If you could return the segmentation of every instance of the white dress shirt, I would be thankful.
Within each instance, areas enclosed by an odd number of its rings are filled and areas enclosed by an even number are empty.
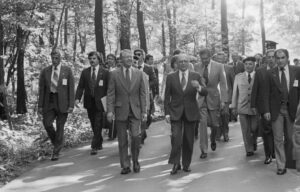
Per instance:
[[[129,75],[131,81],[132,77],[131,79],[132,75],[132,67],[129,67],[128,70],[129,68]],[[125,67],[123,67],[123,72],[125,79],[126,77],[126,70],[127,68]]]
[[[183,73],[184,73],[186,81],[186,83],[183,89],[184,90],[185,90],[188,82],[188,79],[189,71],[187,70],[183,72],[180,70],[179,71],[179,76],[180,82],[181,84]]]
[[[56,66],[56,70],[59,78],[60,75],[61,67],[61,64],[60,64]],[[53,77],[55,70],[55,66],[52,66],[52,69],[51,79],[52,81]]]
[[[99,63],[95,68],[95,74],[97,80],[97,77],[99,69]],[[93,68],[91,65],[91,79],[93,75]]]

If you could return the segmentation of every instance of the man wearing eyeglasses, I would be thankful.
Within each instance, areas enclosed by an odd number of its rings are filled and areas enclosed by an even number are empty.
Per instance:
[[[134,57],[138,58],[138,64],[137,68],[145,73],[146,73],[149,84],[150,90],[154,90],[155,90],[156,82],[156,76],[153,67],[144,63],[145,55],[145,54],[144,50],[140,49],[136,49],[135,51],[134,49]],[[146,139],[147,135],[146,130],[150,125],[152,120],[151,115],[152,111],[149,109],[147,112],[147,120],[146,122],[142,122],[141,129],[141,143],[144,144],[144,140]],[[153,102],[153,94],[155,94],[151,91],[149,93],[150,103]]]

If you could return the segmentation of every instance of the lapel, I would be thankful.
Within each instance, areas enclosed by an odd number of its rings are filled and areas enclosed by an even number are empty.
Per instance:
[[[92,68],[90,66],[87,70],[87,76],[88,84],[91,91],[92,89],[92,83],[91,72]]]
[[[289,88],[289,92],[292,90],[294,81],[295,79],[295,73],[292,67],[291,66],[287,66],[289,67],[289,74],[290,80],[289,85],[290,83]]]
[[[46,78],[48,81],[46,82],[49,82],[49,87],[51,87],[51,82],[52,68],[52,64],[46,71]]]
[[[60,85],[62,85],[62,80],[64,76],[65,70],[64,71],[64,66],[61,66],[59,77],[58,83],[58,87]]]
[[[136,83],[138,70],[134,68],[130,69],[132,70],[131,79],[131,83],[130,90],[132,90],[135,84]]]
[[[190,82],[191,80],[191,73],[189,70],[188,74],[188,78],[185,90],[184,89],[184,93],[188,90],[191,84]]]
[[[276,85],[281,92],[282,92],[281,84],[280,81],[279,76],[279,72],[278,67],[277,67],[273,69],[272,72],[272,78],[273,78]]]
[[[99,85],[100,78],[101,79],[102,79],[103,71],[102,67],[99,65],[99,71],[98,69],[97,79],[96,83],[98,83],[95,85]]]
[[[214,62],[211,61],[210,64],[210,66],[207,66],[211,68],[207,71],[209,72],[208,77],[208,83],[209,85],[212,81],[212,79],[215,75],[214,74],[215,71],[214,66],[215,68]]]
[[[177,70],[177,72],[175,74],[175,85],[177,85],[177,87],[180,91],[181,89],[182,94],[183,93],[182,86],[181,88],[181,83],[179,74],[179,70]]]

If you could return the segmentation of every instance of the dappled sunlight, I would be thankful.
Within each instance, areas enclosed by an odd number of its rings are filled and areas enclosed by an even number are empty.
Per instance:
[[[205,160],[202,161],[192,162],[191,165],[195,165],[211,162],[216,162],[224,160],[224,158],[213,158]]]
[[[81,153],[74,155],[67,158],[73,158],[83,155],[83,153]]]
[[[169,135],[162,134],[164,135],[156,135],[150,137],[152,138],[159,138],[164,137]]]
[[[120,165],[120,163],[113,163],[107,166],[108,168],[115,167],[119,167]]]
[[[100,159],[100,160],[108,158],[108,156],[102,156],[97,158]]]
[[[112,142],[107,142],[103,144],[103,148],[107,148],[114,147],[118,146],[118,141],[117,140]]]
[[[74,165],[74,162],[67,162],[65,163],[60,163],[52,165],[45,167],[38,168],[38,169],[42,169],[57,168],[61,168]]]
[[[170,175],[170,170],[167,170],[168,173],[165,173],[153,176],[150,178],[154,178],[152,179],[157,178],[164,177]]]
[[[104,190],[106,187],[105,185],[100,185],[102,186],[98,186],[92,189],[88,189],[81,192],[96,192]]]
[[[240,144],[229,146],[224,147],[224,149],[232,149],[237,148],[244,147],[244,143],[243,143],[241,144]]]
[[[144,181],[148,178],[128,178],[130,179],[126,179],[125,181]]]
[[[165,157],[169,156],[167,155],[169,154],[165,154],[160,156],[148,158],[140,158],[139,162],[141,162],[153,160]]]
[[[202,177],[212,174],[219,173],[236,170],[238,168],[234,167],[225,167],[227,168],[223,168],[208,172],[204,173],[198,172],[200,173],[192,173],[190,174],[177,179],[168,179],[166,180],[167,184],[165,185],[175,188],[181,188],[194,181],[201,178]]]
[[[85,184],[86,186],[98,184],[108,180],[114,178],[114,176],[110,176],[102,179],[100,179],[96,181],[94,181],[90,183]]]
[[[163,160],[165,161],[162,161],[155,163],[147,165],[145,165],[142,167],[140,168],[145,169],[156,167],[158,166],[167,165],[168,164],[168,160]]]
[[[86,151],[90,149],[90,145],[85,145],[87,146],[83,146],[81,147],[75,149],[81,151]]]

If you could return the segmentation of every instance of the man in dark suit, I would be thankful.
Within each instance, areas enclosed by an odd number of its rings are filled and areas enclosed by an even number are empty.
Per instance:
[[[154,97],[159,96],[159,78],[158,69],[155,65],[154,67],[154,59],[152,55],[151,54],[147,54],[145,58],[145,64],[149,64],[148,65],[153,67],[155,73],[156,79],[155,86],[153,86],[152,90],[153,98],[156,98]]]
[[[62,149],[63,145],[64,129],[64,125],[67,119],[68,113],[72,113],[74,106],[74,78],[72,72],[70,68],[66,66],[62,66],[60,62],[61,60],[61,56],[59,50],[54,50],[51,52],[52,66],[45,67],[41,72],[39,82],[39,95],[38,108],[39,112],[43,114],[43,124],[54,147],[51,159],[53,161],[58,160],[60,150]],[[54,120],[56,120],[56,130],[54,129],[53,124]]]
[[[148,129],[152,121],[152,119],[151,115],[154,111],[154,102],[153,100],[154,96],[152,95],[156,94],[155,90],[157,90],[155,88],[157,80],[153,67],[149,65],[144,63],[145,54],[144,50],[140,49],[136,49],[135,51],[134,49],[134,56],[138,58],[138,69],[141,71],[145,72],[148,78],[147,78],[149,82],[149,86],[151,91],[149,93],[151,94],[149,95],[150,101],[150,107],[148,111],[147,112],[147,120],[146,122],[142,122],[141,129],[141,141],[143,145],[145,140],[147,136],[146,129]]]
[[[277,174],[282,175],[286,173],[286,168],[295,168],[295,161],[293,161],[292,153],[293,145],[292,141],[293,129],[293,123],[295,119],[297,107],[299,102],[299,68],[295,66],[289,66],[289,52],[285,49],[279,49],[275,51],[275,59],[277,63],[278,67],[271,69],[267,72],[265,93],[264,100],[264,109],[266,112],[264,116],[267,120],[272,120],[272,127],[274,138],[275,153],[277,165]]]
[[[264,163],[269,165],[272,161],[272,157],[275,156],[274,151],[274,141],[272,129],[272,125],[271,121],[267,121],[263,116],[266,112],[265,110],[264,112],[264,102],[263,98],[265,94],[265,85],[266,81],[267,71],[274,68],[275,67],[277,67],[274,54],[275,54],[275,49],[271,49],[266,52],[267,65],[268,66],[257,69],[255,76],[254,83],[252,88],[251,101],[251,108],[256,108],[260,116],[260,127],[262,135],[265,154],[265,159]]]
[[[102,55],[98,52],[93,51],[88,54],[88,57],[91,67],[87,68],[82,71],[77,89],[75,99],[75,103],[77,107],[79,103],[84,92],[84,106],[87,110],[88,117],[90,121],[94,136],[91,143],[91,155],[97,155],[97,150],[101,150],[103,141],[102,133],[103,121],[104,105],[107,104],[102,102],[102,98],[106,97],[108,84],[108,78],[109,72],[100,65],[103,63],[103,59]]]
[[[120,56],[122,63],[122,67],[110,72],[110,77],[107,95],[107,117],[109,121],[115,120],[118,136],[119,149],[120,161],[122,169],[121,174],[127,174],[131,172],[130,165],[130,161],[128,153],[128,137],[127,128],[130,133],[131,139],[131,153],[133,164],[133,168],[134,172],[140,172],[140,166],[138,159],[141,139],[140,136],[141,132],[140,129],[141,121],[145,121],[147,117],[146,110],[146,95],[145,84],[143,78],[143,72],[140,71],[132,67],[133,62],[133,58],[131,50],[121,50]]]
[[[194,137],[194,128],[196,124],[200,117],[199,109],[198,107],[196,98],[197,92],[203,96],[207,95],[207,91],[201,77],[199,73],[192,72],[188,70],[189,65],[189,61],[187,55],[179,54],[177,59],[178,67],[178,71],[170,74],[167,76],[166,83],[164,104],[165,110],[165,117],[167,122],[171,124],[171,133],[172,131],[171,142],[172,148],[169,160],[169,163],[174,165],[171,172],[172,175],[177,173],[177,171],[181,169],[180,159],[182,155],[182,160],[183,170],[186,172],[190,172],[190,165],[193,151]]]

